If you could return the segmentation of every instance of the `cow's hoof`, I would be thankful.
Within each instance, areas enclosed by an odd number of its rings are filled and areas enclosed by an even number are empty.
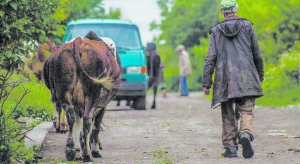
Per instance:
[[[58,129],[56,128],[55,132],[57,133],[61,133],[60,129]]]
[[[61,135],[62,134],[66,134],[67,131],[65,130],[60,130]]]
[[[53,127],[56,128],[56,122],[53,122]]]
[[[65,151],[66,159],[69,161],[74,161],[76,153],[75,149],[69,148],[67,147]]]
[[[130,106],[131,104],[130,100],[129,102],[128,100],[126,103],[126,106]]]
[[[92,151],[92,156],[95,158],[102,158],[102,157],[99,151]]]
[[[93,162],[93,158],[91,158],[91,157],[87,155],[88,156],[83,156],[82,161],[85,162]]]
[[[151,109],[156,109],[156,107],[157,106],[153,105],[152,104]]]
[[[75,160],[82,160],[82,156],[80,150],[76,150]]]
[[[69,130],[67,127],[60,127],[61,131],[65,133]]]

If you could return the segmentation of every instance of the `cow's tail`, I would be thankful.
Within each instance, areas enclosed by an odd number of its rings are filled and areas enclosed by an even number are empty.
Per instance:
[[[112,90],[114,85],[113,86],[112,79],[112,78],[108,76],[107,76],[100,78],[96,78],[90,77],[93,82],[93,83],[98,84],[100,84],[105,88],[109,90]]]
[[[43,66],[43,79],[45,84],[47,88],[51,89],[49,75],[49,66],[51,58],[50,56],[45,62]]]
[[[109,76],[101,77],[100,79],[100,75],[98,78],[92,77],[86,72],[82,66],[79,56],[80,56],[80,45],[82,44],[83,40],[82,38],[76,38],[73,43],[74,53],[73,52],[74,56],[76,65],[80,72],[82,72],[84,76],[85,76],[89,79],[95,84],[97,84],[101,85],[108,90],[112,90],[113,89],[113,85],[112,80]]]

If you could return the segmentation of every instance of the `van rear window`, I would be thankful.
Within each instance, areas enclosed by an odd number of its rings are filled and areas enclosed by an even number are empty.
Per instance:
[[[102,25],[97,24],[93,25],[76,25],[70,26],[64,40],[66,42],[72,40],[73,38],[80,37],[84,37],[88,32],[93,31],[97,34],[98,37],[108,37],[114,40],[119,50],[120,49],[125,49],[131,50],[138,49],[142,49],[142,43],[141,45],[139,34],[136,28],[132,26],[112,25]]]

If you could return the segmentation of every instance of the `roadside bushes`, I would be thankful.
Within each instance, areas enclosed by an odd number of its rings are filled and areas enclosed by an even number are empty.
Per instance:
[[[265,71],[265,80],[262,84],[264,92],[264,96],[257,100],[257,105],[276,107],[281,107],[291,105],[300,105],[300,86],[299,75],[300,53],[295,48],[289,51],[291,52],[287,52],[279,56],[278,64],[273,65],[273,64],[266,66]]]
[[[5,70],[0,70],[0,139],[0,161],[4,163],[30,163],[34,161],[34,147],[26,148],[24,144],[25,131],[31,129],[42,121],[30,122],[23,126],[15,120],[21,116],[39,118],[43,121],[50,121],[52,117],[51,116],[53,112],[53,107],[50,101],[50,96],[49,92],[45,86],[42,82],[37,82],[34,75],[29,75],[30,79],[18,74],[14,74],[12,70],[9,71]]]
[[[5,164],[12,163],[21,163],[26,161],[29,162],[34,159],[34,153],[32,149],[26,149],[24,144],[24,140],[22,140],[22,126],[13,120],[13,115],[17,108],[20,103],[23,99],[30,91],[24,88],[24,90],[20,93],[21,97],[19,97],[17,102],[13,105],[6,106],[6,102],[15,88],[21,85],[21,82],[17,81],[11,81],[10,77],[11,78],[13,74],[13,71],[1,71],[0,76],[0,106],[1,104],[0,112],[0,161]]]

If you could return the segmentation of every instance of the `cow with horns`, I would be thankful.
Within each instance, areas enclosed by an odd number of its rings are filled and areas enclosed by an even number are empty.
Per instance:
[[[100,139],[100,126],[108,103],[114,98],[120,87],[121,81],[121,66],[119,58],[112,40],[108,38],[102,39],[97,37],[95,33],[91,31],[86,37],[82,38],[79,37],[68,43],[66,43],[59,47],[56,53],[47,59],[44,66],[44,78],[46,86],[50,89],[52,97],[52,101],[57,104],[57,107],[62,107],[66,113],[67,119],[69,126],[69,133],[66,145],[65,153],[68,161],[81,159],[85,162],[93,161],[93,158],[101,157],[100,150],[101,146]],[[114,47],[113,53],[111,49],[111,44],[104,43],[104,41],[112,43]]]

